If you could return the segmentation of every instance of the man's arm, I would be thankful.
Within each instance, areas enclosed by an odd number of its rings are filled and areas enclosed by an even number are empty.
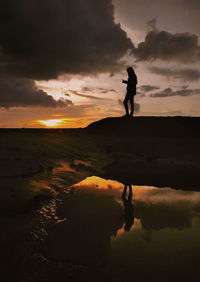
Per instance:
[[[128,81],[124,80],[122,80],[122,83],[128,84]]]

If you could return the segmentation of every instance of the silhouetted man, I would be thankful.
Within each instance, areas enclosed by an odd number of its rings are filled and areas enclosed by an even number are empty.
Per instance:
[[[136,94],[137,77],[132,67],[128,67],[127,70],[128,76],[128,80],[122,80],[123,83],[127,84],[127,92],[123,103],[125,108],[126,114],[125,116],[133,116],[134,110],[134,97]],[[130,102],[131,108],[130,114],[129,115],[128,102]]]
[[[125,221],[124,229],[126,232],[130,231],[131,228],[134,223],[134,207],[132,201],[132,186],[130,185],[125,185],[124,188],[124,190],[122,194],[122,198],[124,205],[124,223]],[[127,187],[129,187],[129,193],[127,198],[127,196]]]

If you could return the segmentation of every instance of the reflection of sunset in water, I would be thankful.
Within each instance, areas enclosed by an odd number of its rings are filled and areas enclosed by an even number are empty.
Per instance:
[[[85,191],[89,190],[98,195],[101,193],[110,197],[111,196],[113,200],[123,206],[125,212],[127,206],[130,210],[132,204],[133,214],[126,214],[127,218],[124,218],[123,213],[121,218],[124,222],[123,226],[120,227],[112,238],[113,240],[117,240],[119,237],[126,236],[125,230],[128,225],[130,229],[127,231],[134,232],[140,230],[152,230],[150,229],[160,230],[164,228],[178,228],[176,229],[191,228],[192,220],[189,215],[192,209],[195,214],[200,201],[200,192],[191,192],[180,190],[175,190],[171,188],[161,188],[150,186],[127,185],[127,187],[131,187],[132,191],[132,200],[125,208],[126,202],[123,198],[122,195],[125,185],[117,181],[104,179],[96,176],[92,176],[87,178],[79,183],[75,185],[78,189],[82,189]],[[129,192],[129,188],[127,188],[126,199],[128,199]]]
[[[134,200],[145,202],[149,204],[163,203],[167,204],[172,203],[182,202],[186,204],[187,203],[191,203],[196,204],[200,202],[200,193],[191,191],[191,192],[186,191],[182,190],[175,190],[168,187],[164,188],[160,188],[152,186],[145,186],[131,185],[132,187]],[[117,181],[108,179],[108,180],[96,176],[92,176],[87,178],[76,185],[76,187],[88,189],[86,188],[98,188],[98,190],[107,190],[109,195],[109,191],[115,192],[116,195],[121,193],[125,185]]]
[[[65,162],[60,162],[60,165],[59,166],[54,168],[52,172],[53,175],[61,173],[70,172],[76,172],[76,170],[72,168],[71,167],[69,163]]]
[[[113,190],[117,190],[122,191],[124,187],[124,184],[114,180],[108,179],[104,179],[100,177],[94,176],[90,176],[92,177],[88,177],[76,185],[76,187],[85,188],[95,188]],[[138,195],[143,194],[149,192],[153,190],[160,191],[160,188],[155,187],[151,186],[145,186],[131,185],[134,192]],[[163,188],[162,190],[168,189],[172,190],[169,188]]]
[[[123,184],[113,180],[106,180],[102,178],[95,176],[91,176],[93,177],[89,177],[77,184],[76,185],[77,187],[84,188],[91,188],[108,189],[123,189]]]
[[[198,243],[200,234],[200,215],[199,211],[200,197],[200,192],[176,190],[169,188],[161,188],[149,186],[126,185],[117,181],[111,179],[107,180],[96,176],[92,176],[68,188],[77,188],[72,191],[63,194],[62,200],[59,204],[57,216],[63,220],[59,221],[53,231],[48,236],[45,252],[49,253],[49,257],[54,256],[58,259],[64,259],[67,261],[74,261],[78,264],[97,266],[102,265],[112,270],[117,270],[123,274],[118,281],[133,281],[124,279],[125,269],[131,278],[134,269],[134,280],[139,281],[147,281],[150,273],[152,281],[158,282],[162,281],[163,269],[165,269],[165,275],[168,275],[166,281],[191,281],[190,279],[186,280],[175,279],[174,274],[174,269],[177,269],[178,277],[183,269],[187,269],[190,274],[193,269],[193,264],[198,262],[197,255],[199,258],[200,248]],[[68,172],[72,173],[74,167],[70,168],[70,163],[61,162],[59,167],[52,172],[55,174],[62,174],[62,172]],[[76,170],[76,165],[85,164],[85,162],[77,160],[74,164]],[[67,185],[66,180],[61,184]]]

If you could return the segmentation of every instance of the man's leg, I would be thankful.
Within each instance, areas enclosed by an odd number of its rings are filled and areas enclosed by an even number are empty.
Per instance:
[[[124,189],[122,195],[122,200],[125,201],[126,201],[127,185],[124,185]]]
[[[130,100],[131,107],[131,111],[130,116],[133,116],[134,112],[134,96],[132,96]]]
[[[125,108],[126,114],[126,116],[129,116],[128,104],[128,100],[129,100],[127,93],[123,103]]]
[[[129,189],[129,193],[128,198],[129,203],[133,202],[132,201],[132,185],[128,185]]]

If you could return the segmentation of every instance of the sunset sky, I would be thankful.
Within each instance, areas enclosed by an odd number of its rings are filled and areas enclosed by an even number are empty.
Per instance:
[[[127,78],[126,66],[133,66],[138,78],[138,85],[136,101],[137,116],[172,116],[176,115],[193,116],[200,116],[200,46],[199,42],[200,32],[200,0],[192,0],[92,0],[9,0],[0,2],[0,127],[82,127],[96,120],[110,116],[120,116],[124,114],[122,103],[125,93],[125,86],[121,80]]]

